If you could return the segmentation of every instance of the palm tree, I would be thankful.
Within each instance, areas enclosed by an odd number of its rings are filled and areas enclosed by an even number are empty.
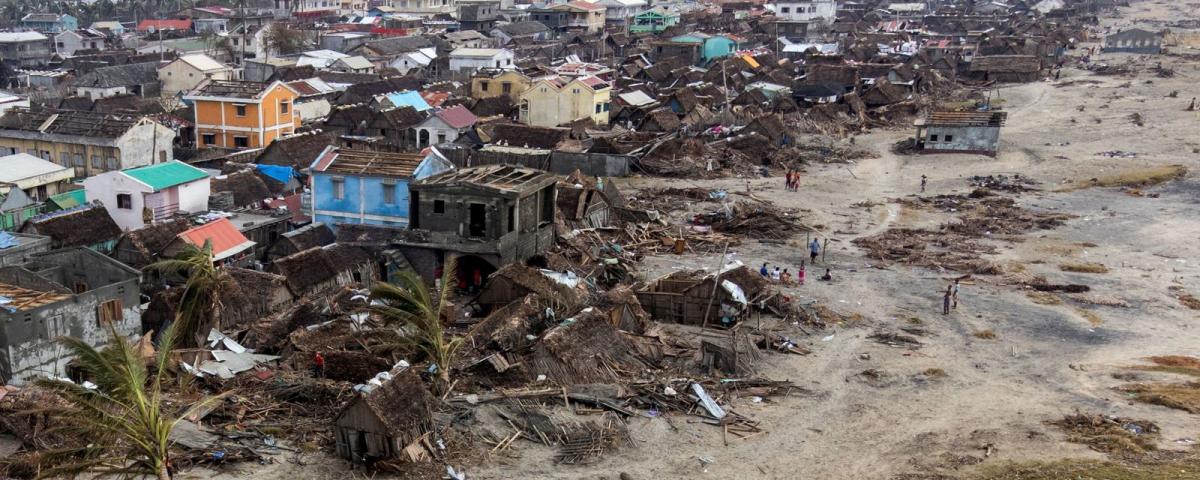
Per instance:
[[[113,341],[110,347],[100,351],[78,338],[59,338],[60,342],[74,355],[77,363],[91,384],[80,385],[64,380],[45,379],[37,381],[37,385],[56,393],[68,403],[68,411],[60,413],[70,430],[88,442],[86,446],[49,452],[44,459],[55,466],[39,473],[39,478],[55,478],[89,473],[98,477],[113,476],[132,478],[147,476],[168,479],[170,432],[178,422],[211,405],[223,397],[209,397],[194,404],[181,415],[174,417],[163,413],[162,385],[175,334],[172,328],[165,332],[154,362],[153,377],[139,349],[116,331],[110,323],[109,328]]]
[[[186,281],[183,292],[176,308],[176,313],[173,325],[179,332],[180,346],[185,348],[198,346],[202,344],[210,329],[215,326],[222,310],[221,295],[232,287],[232,281],[226,272],[216,267],[213,262],[211,242],[206,241],[202,248],[189,245],[176,258],[159,261],[145,267],[145,271],[158,273],[169,277],[182,276]]]
[[[435,365],[438,376],[437,389],[441,390],[448,387],[453,358],[462,341],[460,337],[448,337],[444,330],[440,314],[445,307],[448,295],[455,284],[455,262],[450,260],[445,267],[441,291],[436,302],[431,298],[431,293],[419,276],[411,271],[402,271],[396,275],[397,283],[378,282],[371,290],[372,304],[370,308],[381,316],[386,326],[396,327],[401,339],[400,344],[421,351]]]

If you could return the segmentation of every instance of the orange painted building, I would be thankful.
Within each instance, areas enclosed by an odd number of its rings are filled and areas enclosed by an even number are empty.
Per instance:
[[[263,148],[278,138],[291,134],[301,125],[301,116],[295,110],[294,102],[299,93],[281,82],[267,83],[221,80],[207,80],[199,85],[189,94],[183,98],[194,104],[196,141],[198,148],[220,147],[225,148]]]

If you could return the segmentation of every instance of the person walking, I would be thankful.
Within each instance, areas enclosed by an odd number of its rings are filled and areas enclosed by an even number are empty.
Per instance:
[[[926,190],[927,180],[927,176],[923,174],[921,177],[920,190],[923,194]]]
[[[811,242],[809,246],[811,262],[815,265],[816,264],[816,260],[820,252],[821,245],[818,239],[814,238]]]
[[[948,315],[950,312],[952,291],[949,285],[944,295],[943,302],[943,315]]]

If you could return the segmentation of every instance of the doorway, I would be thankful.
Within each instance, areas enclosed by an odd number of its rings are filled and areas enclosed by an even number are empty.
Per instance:
[[[481,237],[485,236],[486,228],[486,207],[484,204],[472,203],[469,206],[468,237]]]

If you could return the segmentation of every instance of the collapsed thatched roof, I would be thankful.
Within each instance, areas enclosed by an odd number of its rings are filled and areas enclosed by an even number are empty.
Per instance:
[[[553,381],[565,384],[596,382],[611,382],[641,374],[645,370],[655,367],[659,359],[644,354],[634,338],[619,331],[597,308],[587,308],[574,317],[548,330],[537,343],[527,361],[531,375],[544,374]]]

